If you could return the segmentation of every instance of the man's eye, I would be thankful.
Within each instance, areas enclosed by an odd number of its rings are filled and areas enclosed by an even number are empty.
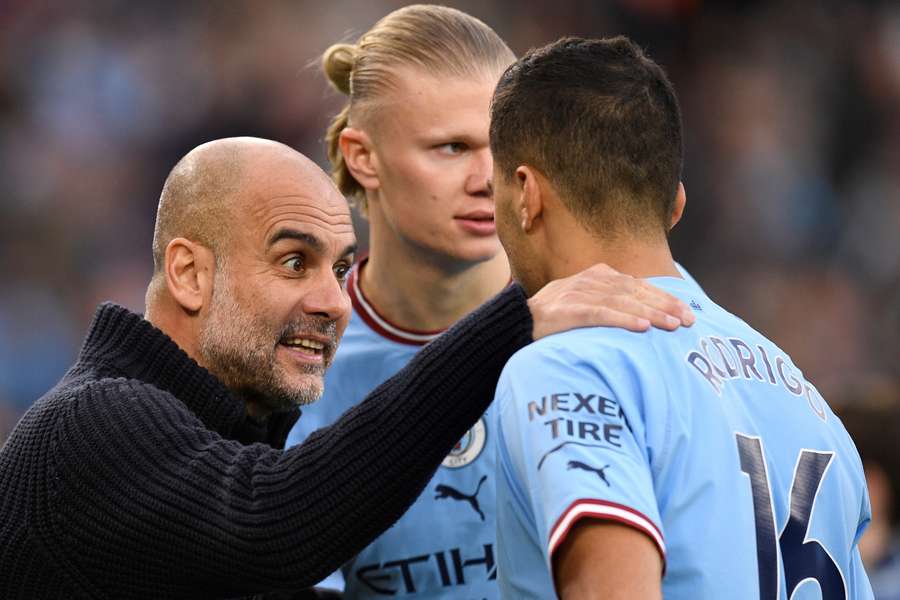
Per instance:
[[[302,257],[294,257],[285,261],[284,265],[290,269],[296,272],[302,272],[304,268],[304,265]]]
[[[450,155],[458,155],[467,150],[466,144],[459,142],[453,142],[440,145],[438,148],[442,153]]]
[[[347,265],[337,265],[334,269],[335,274],[338,280],[342,281],[346,279],[351,269],[351,267]]]

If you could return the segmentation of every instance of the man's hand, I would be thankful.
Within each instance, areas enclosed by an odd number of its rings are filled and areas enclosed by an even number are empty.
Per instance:
[[[638,332],[647,330],[652,326],[668,330],[692,325],[696,318],[688,306],[676,297],[659,289],[644,281],[618,272],[604,264],[598,264],[570,277],[550,282],[528,300],[534,323],[533,339],[537,340],[551,334],[579,327],[602,326],[616,327]]]

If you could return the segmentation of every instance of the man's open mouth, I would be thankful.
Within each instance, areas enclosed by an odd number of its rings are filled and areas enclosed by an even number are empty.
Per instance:
[[[292,348],[312,356],[319,356],[323,354],[326,346],[327,345],[319,341],[308,338],[298,337],[282,339],[280,343],[285,346]]]

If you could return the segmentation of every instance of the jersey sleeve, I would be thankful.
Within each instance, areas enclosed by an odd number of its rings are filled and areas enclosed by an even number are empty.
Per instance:
[[[536,344],[515,355],[507,365],[498,385],[497,398],[499,406],[501,434],[500,467],[533,520],[548,563],[574,524],[585,518],[611,520],[630,526],[646,534],[656,545],[665,561],[665,543],[654,491],[647,446],[644,440],[644,417],[634,383],[620,356],[603,361],[603,370],[564,347],[547,344]]]

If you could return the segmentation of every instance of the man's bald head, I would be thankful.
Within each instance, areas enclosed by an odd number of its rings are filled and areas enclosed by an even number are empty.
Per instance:
[[[196,147],[178,162],[167,177],[159,202],[153,240],[154,275],[160,274],[164,267],[166,247],[173,238],[183,237],[199,243],[213,250],[218,257],[227,245],[227,236],[232,229],[234,201],[241,196],[241,192],[255,166],[264,172],[266,160],[292,159],[315,166],[307,159],[287,146],[273,141],[248,137],[215,140]]]

